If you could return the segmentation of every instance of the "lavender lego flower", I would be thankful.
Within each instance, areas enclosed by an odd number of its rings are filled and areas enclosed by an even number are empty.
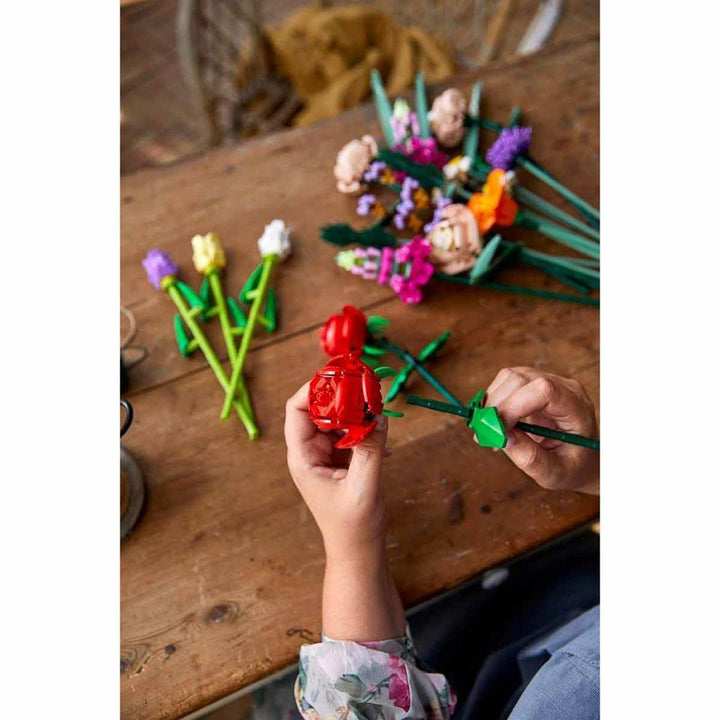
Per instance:
[[[387,167],[385,162],[379,161],[373,161],[363,177],[364,181],[369,182],[378,182],[380,178],[380,174]]]
[[[376,197],[372,194],[363,194],[358,200],[356,211],[358,215],[367,216],[372,208],[376,201]]]
[[[522,127],[518,126],[510,128],[504,128],[495,142],[488,150],[486,154],[486,160],[494,169],[512,170],[518,158],[528,152],[532,135],[532,128],[528,126]]]
[[[149,281],[156,289],[161,290],[161,281],[164,277],[177,275],[178,266],[174,263],[168,254],[156,248],[150,250],[147,255],[142,264],[147,274]]]
[[[414,203],[410,200],[403,199],[396,207],[393,222],[398,229],[404,229],[407,216],[410,214],[415,207]]]
[[[423,227],[424,233],[429,234],[434,227],[443,219],[443,209],[452,203],[451,198],[441,196],[435,200],[435,207],[432,219]]]
[[[414,208],[413,195],[414,191],[418,189],[420,185],[418,181],[408,175],[403,181],[400,196],[404,202],[411,203]]]

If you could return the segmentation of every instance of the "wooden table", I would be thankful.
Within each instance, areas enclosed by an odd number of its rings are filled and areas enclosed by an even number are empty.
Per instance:
[[[297,630],[319,639],[323,557],[319,533],[287,473],[282,427],[285,400],[324,362],[316,333],[327,316],[348,302],[391,320],[389,336],[415,351],[447,328],[453,336],[432,371],[462,398],[469,398],[506,365],[529,365],[580,379],[598,402],[599,318],[598,309],[440,283],[431,285],[421,306],[406,307],[386,288],[354,278],[333,264],[334,249],[319,241],[318,226],[331,221],[360,222],[354,215],[354,201],[335,192],[332,168],[337,151],[347,141],[369,131],[379,134],[372,107],[363,107],[319,125],[212,152],[171,168],[142,171],[122,179],[122,301],[137,315],[137,342],[149,346],[149,358],[131,372],[131,399],[137,419],[123,441],[141,465],[148,487],[147,509],[139,525],[122,548],[122,717],[139,720],[182,717],[295,662],[302,639]],[[598,501],[580,494],[544,491],[497,453],[479,449],[459,420],[405,406],[406,418],[391,421],[390,440],[394,450],[384,469],[391,524],[387,546],[400,592],[407,606],[459,584],[479,572],[537,546],[595,517]],[[191,262],[190,236],[198,232],[218,231],[229,257],[225,288],[236,294],[259,259],[256,243],[265,223],[280,216],[292,227],[293,255],[275,274],[282,324],[273,336],[259,331],[247,364],[247,377],[262,432],[259,441],[249,441],[238,419],[218,420],[223,394],[203,358],[183,359],[174,344],[171,301],[148,284],[140,263],[149,248],[159,246],[172,254],[190,284],[200,284]],[[534,129],[533,156],[590,202],[598,202],[598,42],[592,37],[484,71],[483,115],[501,121],[517,103]],[[507,270],[505,281],[562,289],[533,270]],[[415,377],[411,390],[434,397],[432,389]],[[533,247],[554,247],[533,235],[521,234]],[[452,83],[466,90],[476,77],[466,74]],[[218,351],[224,347],[218,332],[209,333]]]

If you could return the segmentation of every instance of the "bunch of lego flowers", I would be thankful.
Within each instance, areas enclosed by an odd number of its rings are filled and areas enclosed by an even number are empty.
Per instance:
[[[325,225],[320,237],[338,247],[356,246],[337,254],[337,264],[353,274],[391,286],[404,302],[415,303],[422,299],[422,287],[433,277],[462,283],[587,304],[599,304],[596,298],[586,297],[599,287],[599,212],[553,178],[528,156],[533,129],[519,126],[520,112],[514,109],[506,127],[480,118],[481,82],[474,85],[468,102],[461,90],[451,88],[438,95],[429,110],[422,73],[417,75],[415,88],[416,106],[414,111],[403,98],[391,105],[378,74],[374,70],[371,77],[376,107],[386,146],[367,135],[349,143],[339,151],[334,170],[338,191],[356,196],[356,214],[373,219],[370,225],[360,230],[345,224]],[[493,275],[516,262],[530,264],[576,291],[575,295],[494,283]],[[507,241],[500,233],[511,225],[537,232],[572,250],[571,256],[541,253],[521,243]],[[550,186],[571,206],[575,216],[520,186],[517,168],[524,168]],[[498,134],[483,160],[478,148],[480,127]]]
[[[282,220],[273,220],[265,229],[258,243],[261,261],[245,284],[236,301],[232,296],[226,296],[222,282],[222,276],[226,266],[225,252],[216,234],[196,235],[191,239],[193,265],[204,278],[198,293],[178,278],[179,267],[168,254],[157,248],[150,250],[142,263],[150,283],[157,289],[165,292],[175,305],[177,311],[174,320],[176,342],[182,355],[189,357],[199,348],[214,373],[225,394],[225,404],[221,417],[225,420],[233,409],[241,420],[251,439],[257,439],[259,433],[250,397],[242,373],[245,360],[256,325],[261,323],[269,333],[277,327],[277,304],[275,291],[268,287],[271,272],[277,262],[285,259],[290,253],[289,231]],[[203,325],[214,318],[219,320],[231,371],[229,375],[203,330]]]

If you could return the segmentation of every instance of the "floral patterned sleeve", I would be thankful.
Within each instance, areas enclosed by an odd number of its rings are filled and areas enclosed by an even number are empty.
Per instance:
[[[452,714],[455,704],[455,696],[444,676],[421,668],[408,630],[405,637],[382,641],[361,643],[333,640],[324,636],[322,643],[302,646],[300,653],[299,674],[295,684],[295,696],[299,711],[305,720],[447,720]]]

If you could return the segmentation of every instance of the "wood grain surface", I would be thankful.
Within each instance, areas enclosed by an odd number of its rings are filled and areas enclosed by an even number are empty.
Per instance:
[[[353,201],[335,192],[331,168],[338,149],[354,136],[378,130],[371,107],[364,107],[314,127],[284,133],[237,148],[220,149],[168,169],[142,171],[122,179],[122,302],[134,311],[139,326],[135,342],[149,346],[149,359],[131,371],[130,399],[135,408],[135,424],[122,441],[144,471],[149,496],[144,517],[121,550],[122,622],[122,717],[143,720],[179,718],[294,662],[303,636],[319,639],[323,557],[319,533],[287,473],[282,427],[285,400],[323,363],[316,332],[327,316],[348,302],[390,319],[390,338],[414,351],[447,328],[453,336],[433,365],[434,374],[461,398],[468,398],[506,365],[529,365],[582,380],[596,403],[599,396],[599,314],[597,309],[439,283],[430,286],[423,305],[405,307],[385,288],[351,277],[333,265],[334,249],[319,241],[318,226],[331,221],[358,222]],[[539,545],[597,515],[598,501],[578,494],[543,491],[499,454],[477,448],[460,420],[406,406],[400,398],[391,405],[407,415],[390,421],[390,442],[394,450],[383,469],[391,522],[387,545],[403,602],[410,605],[458,584],[481,571]],[[280,216],[293,227],[293,255],[274,275],[281,311],[279,332],[267,337],[260,330],[247,363],[247,378],[263,436],[250,443],[238,419],[218,420],[223,394],[202,358],[181,358],[173,339],[171,301],[148,284],[139,262],[151,246],[168,250],[182,268],[182,277],[198,287],[188,239],[197,232],[218,231],[229,256],[225,289],[236,293],[259,259],[255,243],[266,221]],[[533,155],[588,201],[598,202],[598,43],[592,38],[484,71],[483,115],[502,121],[516,103],[534,128]],[[561,290],[534,270],[511,269],[502,280]],[[554,247],[548,242],[522,231],[516,236],[543,250]],[[419,377],[409,384],[412,392],[436,396]],[[444,84],[468,88],[476,76],[466,75]],[[209,333],[220,352],[220,335]]]

